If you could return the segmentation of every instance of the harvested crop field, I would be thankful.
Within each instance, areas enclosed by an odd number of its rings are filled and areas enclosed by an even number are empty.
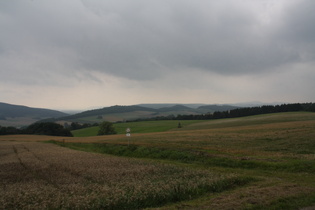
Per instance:
[[[216,192],[244,184],[250,181],[244,178],[237,178],[235,174],[222,175],[203,170],[185,168],[177,166],[133,159],[124,158],[78,151],[46,143],[30,142],[0,141],[0,197],[1,209],[95,209],[99,208],[110,209],[134,209],[157,206],[172,202],[190,199],[208,192]]]

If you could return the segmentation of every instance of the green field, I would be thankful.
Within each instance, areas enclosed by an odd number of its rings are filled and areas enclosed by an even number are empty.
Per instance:
[[[315,113],[301,112],[269,114],[238,118],[201,121],[181,121],[183,128],[176,128],[178,122],[172,121],[163,121],[141,122],[125,124],[114,124],[119,133],[124,133],[125,127],[130,127],[137,133],[130,138],[122,137],[111,139],[104,138],[101,142],[92,144],[70,143],[66,146],[76,149],[129,157],[134,157],[168,161],[184,164],[199,168],[206,168],[224,173],[233,172],[261,180],[257,183],[248,187],[224,193],[179,204],[168,206],[164,209],[175,209],[184,206],[194,206],[194,208],[229,209],[296,209],[305,206],[314,206],[315,200]],[[241,207],[233,206],[230,202],[241,202]],[[228,203],[220,203],[220,199]],[[161,132],[151,134],[149,132]]]
[[[291,113],[286,113],[268,114],[237,118],[224,119],[210,120],[186,120],[176,121],[172,120],[150,121],[131,122],[119,123],[114,123],[114,127],[118,134],[125,134],[127,128],[131,128],[131,133],[143,133],[162,132],[174,130],[178,130],[178,123],[180,123],[182,127],[180,130],[193,130],[206,129],[219,128],[236,127],[250,125],[254,125],[276,123],[284,122],[297,121],[313,120],[312,113],[304,112],[293,112]],[[96,136],[100,127],[96,126],[72,131],[73,137],[81,137]]]
[[[182,127],[183,128],[192,124],[199,123],[205,121],[196,120],[192,120],[174,121],[171,120],[167,121],[148,121],[134,122],[116,123],[115,122],[114,127],[118,134],[125,134],[127,128],[131,128],[131,133],[146,133],[157,132],[161,132],[178,129],[178,125],[179,121]],[[96,136],[98,132],[99,128],[98,126],[94,127],[93,127],[76,130],[72,131],[72,134],[76,137],[81,137]]]
[[[47,141],[59,145],[64,149],[59,156],[65,159],[76,160],[70,156],[71,151],[84,151],[84,153],[76,153],[78,160],[78,169],[71,164],[63,165],[60,170],[76,179],[81,178],[86,181],[80,187],[87,198],[111,192],[102,187],[108,178],[116,178],[117,182],[110,182],[111,190],[118,192],[110,195],[115,200],[101,201],[94,208],[110,205],[112,209],[120,205],[124,208],[137,209],[157,209],[161,210],[176,209],[306,209],[315,209],[315,113],[309,112],[293,112],[287,113],[269,114],[238,118],[201,121],[181,121],[183,128],[177,128],[178,121],[151,121],[115,124],[118,135],[94,136],[98,128],[93,128],[78,130],[84,135],[93,137],[74,137],[70,138],[56,137],[41,137],[33,136],[25,137],[15,136],[1,137],[13,155],[15,152],[18,156],[15,161],[27,160],[38,157],[38,161],[47,158],[42,151],[45,147],[41,146],[36,154],[27,156],[27,151],[33,151],[32,147],[23,146],[21,141]],[[103,177],[108,168],[95,169],[89,165],[99,161],[93,161],[95,157],[100,158],[107,157],[106,161],[119,170],[114,176],[111,171],[107,179]],[[48,166],[60,166],[60,163],[43,162],[44,169]],[[131,137],[124,136],[126,127],[131,127]],[[79,164],[82,160],[91,161],[85,168]],[[72,194],[68,199],[83,195]],[[98,194],[94,194],[93,187],[98,189]],[[103,154],[98,156],[88,156],[96,153]],[[54,153],[49,160],[56,160]],[[121,159],[111,161],[108,157]],[[88,200],[86,205],[95,205]],[[51,151],[56,153],[57,149],[52,147]],[[83,207],[79,201],[78,208]],[[124,182],[126,178],[132,182]],[[128,166],[132,161],[133,167]],[[134,192],[138,192],[130,199]],[[50,182],[55,182],[51,177]],[[123,181],[123,185],[118,184]]]
[[[140,118],[147,118],[151,116],[152,118],[152,112],[140,111],[134,111],[134,112],[116,113],[114,113],[102,115],[102,119],[99,119],[98,116],[89,116],[89,117],[74,119],[79,122],[92,123],[92,124],[96,122],[99,123],[102,121],[107,121],[114,122],[119,121],[132,120]]]

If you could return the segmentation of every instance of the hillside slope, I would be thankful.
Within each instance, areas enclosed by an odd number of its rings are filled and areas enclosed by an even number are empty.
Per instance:
[[[28,107],[26,106],[9,104],[0,102],[0,125],[5,126],[21,126],[28,125],[34,122],[42,119],[51,118],[58,118],[60,117],[67,116],[67,114],[59,111],[49,109],[37,108]]]
[[[89,123],[97,123],[103,121],[110,121],[114,122],[121,121],[141,119],[152,118],[160,116],[179,115],[194,115],[207,113],[216,111],[229,110],[238,107],[230,106],[221,106],[217,105],[209,106],[205,106],[194,108],[189,107],[179,104],[171,106],[166,105],[165,107],[155,108],[146,107],[137,105],[127,106],[117,106],[105,107],[100,109],[90,110],[72,115],[56,119],[56,121],[70,122]]]
[[[137,106],[136,105],[130,106],[123,106],[115,105],[117,106],[105,107],[100,109],[90,110],[79,113],[72,115],[60,118],[58,119],[61,120],[69,120],[83,118],[94,116],[99,116],[111,114],[122,113],[134,112],[141,111],[155,112],[156,110],[154,109]]]

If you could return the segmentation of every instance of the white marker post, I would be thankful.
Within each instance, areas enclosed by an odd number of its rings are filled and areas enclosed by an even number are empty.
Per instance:
[[[126,136],[129,137],[131,136],[130,131],[131,133],[131,129],[129,128],[127,128],[126,131]],[[128,147],[130,143],[130,138],[128,138]]]

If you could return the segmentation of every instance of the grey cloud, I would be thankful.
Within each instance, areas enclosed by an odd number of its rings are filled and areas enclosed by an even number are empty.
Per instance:
[[[315,2],[311,0],[302,0],[298,1],[290,7],[285,15],[284,24],[284,28],[282,32],[283,35],[286,34],[287,38],[293,41],[306,42],[311,42],[311,43],[315,42],[315,22],[314,24],[315,15],[314,10],[315,6]]]
[[[118,19],[112,23],[118,26],[104,29],[97,32],[104,35],[97,41],[103,41],[94,43],[89,39],[90,51],[85,51],[82,65],[121,76],[128,76],[142,79],[157,76],[164,70],[159,67],[164,66],[168,69],[176,70],[186,68],[198,68],[223,74],[240,74],[260,72],[273,67],[291,62],[299,61],[300,57],[298,52],[277,40],[270,31],[272,28],[261,26],[259,21],[252,12],[242,8],[237,11],[231,1],[225,1],[218,10],[218,5],[199,1],[171,1],[171,3],[155,3],[155,7],[150,7],[150,3],[141,2],[144,12],[135,13],[134,8],[123,12],[115,10]],[[160,18],[155,11],[161,11]],[[162,65],[154,65],[153,60]]]
[[[284,16],[283,21],[280,26],[278,30],[277,38],[282,39],[283,43],[288,45],[295,49],[299,54],[301,58],[305,61],[310,61],[315,59],[315,22],[314,24],[315,16],[314,10],[315,8],[315,1],[309,0],[302,0],[300,1],[295,1],[295,3],[290,6]]]
[[[294,9],[289,10],[294,16],[282,17],[285,22],[289,20],[290,24],[282,24],[279,31],[274,31],[273,25],[263,25],[257,15],[245,3],[225,0],[219,1],[190,1],[186,0],[156,1],[137,0],[133,1],[97,1],[93,0],[77,1],[35,1],[13,1],[2,3],[1,15],[7,17],[1,24],[6,43],[0,42],[2,51],[6,49],[15,50],[21,53],[27,53],[26,48],[30,51],[41,53],[43,57],[52,57],[63,66],[63,71],[87,71],[92,70],[137,80],[148,80],[163,76],[168,71],[178,71],[197,68],[207,71],[230,75],[263,73],[275,67],[289,63],[300,61],[304,46],[297,44],[294,40],[304,41],[307,37],[313,45],[314,23],[307,21],[307,26],[302,26],[305,21],[312,19],[314,13],[303,13],[302,8],[315,8],[313,1],[304,1]],[[286,35],[285,31],[289,31],[293,24],[298,24],[298,32]],[[32,62],[42,62],[34,60],[29,60],[31,69]],[[52,71],[54,67],[50,67],[46,71]]]

